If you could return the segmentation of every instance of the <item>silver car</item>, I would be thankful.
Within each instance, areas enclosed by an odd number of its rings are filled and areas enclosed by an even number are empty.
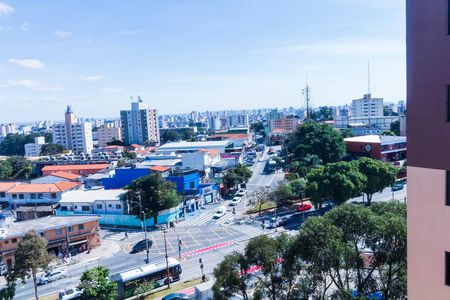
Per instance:
[[[68,271],[65,269],[54,269],[42,274],[40,278],[38,283],[41,285],[43,285],[56,280],[62,279],[68,276]]]

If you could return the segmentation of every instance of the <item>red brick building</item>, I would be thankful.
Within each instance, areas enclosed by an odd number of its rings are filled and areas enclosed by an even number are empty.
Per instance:
[[[358,136],[344,139],[345,143],[346,143],[347,153],[354,157],[368,157],[379,160],[393,162],[406,159],[406,137],[400,136],[365,135],[367,136]]]

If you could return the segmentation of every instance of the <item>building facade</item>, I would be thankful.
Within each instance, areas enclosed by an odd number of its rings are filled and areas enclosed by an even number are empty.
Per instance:
[[[106,147],[109,142],[122,140],[121,132],[121,128],[112,127],[105,125],[98,128],[97,131],[98,146],[101,147]]]
[[[123,138],[124,144],[142,144],[150,142],[159,144],[160,140],[159,127],[158,114],[156,109],[148,109],[142,99],[138,96],[138,101],[131,104],[131,110],[123,110],[120,112],[121,126],[121,131]]]
[[[362,99],[358,99],[352,100],[352,117],[372,117],[383,116],[383,111],[384,107],[383,102],[383,98],[373,98],[371,94],[365,94]]]
[[[78,122],[70,106],[67,106],[65,117],[65,124],[53,124],[52,129],[53,143],[63,145],[66,149],[71,150],[76,154],[83,153],[88,154],[92,152],[93,146],[92,130],[91,123],[85,122]]]
[[[33,143],[29,143],[24,145],[25,151],[25,156],[28,157],[35,157],[40,156],[42,146],[45,144],[45,138],[43,137],[35,137],[35,142]]]
[[[408,238],[408,300],[432,299],[450,299],[450,237],[447,230],[450,226],[450,162],[448,158],[450,151],[450,38],[449,2],[445,0],[422,1],[418,0],[407,0],[406,5],[407,27],[407,83],[408,107],[407,114],[408,162],[407,170],[408,182],[407,198]]]

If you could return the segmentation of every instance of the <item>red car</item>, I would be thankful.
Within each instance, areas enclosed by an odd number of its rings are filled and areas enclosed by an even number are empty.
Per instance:
[[[298,206],[297,206],[296,210],[300,212],[302,212],[310,210],[312,207],[312,205],[310,204],[302,204]]]

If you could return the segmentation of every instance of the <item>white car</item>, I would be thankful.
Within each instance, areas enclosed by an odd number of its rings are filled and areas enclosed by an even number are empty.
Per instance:
[[[241,197],[234,197],[230,202],[230,206],[234,206],[238,205],[241,201]]]
[[[225,206],[220,206],[217,210],[215,214],[213,215],[213,219],[218,219],[225,215],[227,210]]]
[[[245,196],[247,194],[247,190],[245,189],[240,189],[236,194],[236,196],[241,197]]]
[[[67,300],[76,299],[80,298],[83,291],[79,289],[76,287],[71,287],[73,288],[68,288],[59,292],[59,300]]]
[[[39,284],[42,285],[46,284],[53,281],[64,278],[68,276],[68,271],[64,269],[56,269],[52,270],[42,274],[39,279]]]

